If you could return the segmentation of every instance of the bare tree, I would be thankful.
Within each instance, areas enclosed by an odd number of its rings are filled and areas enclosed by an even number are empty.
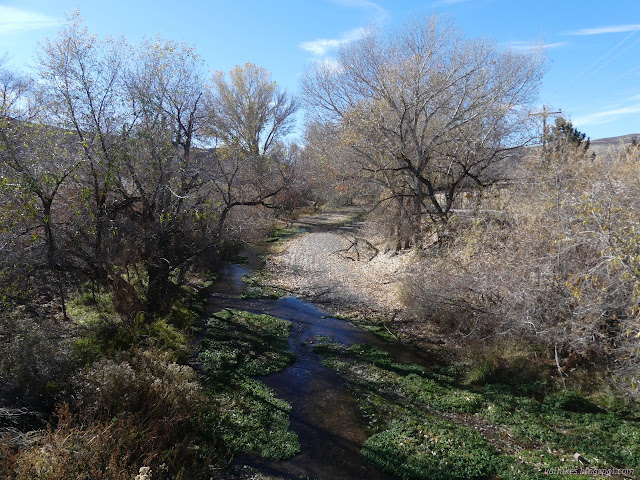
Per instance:
[[[417,20],[406,25],[397,33],[386,34],[380,31],[372,31],[364,38],[342,48],[334,62],[318,63],[310,67],[303,80],[303,91],[306,103],[315,119],[340,127],[344,140],[357,155],[357,159],[372,180],[386,182],[388,189],[387,199],[402,200],[415,233],[420,232],[421,218],[426,215],[440,228],[446,227],[457,195],[471,185],[485,186],[492,180],[489,169],[534,138],[528,134],[526,108],[534,99],[543,71],[543,62],[540,54],[528,55],[501,50],[491,42],[483,40],[468,40],[452,25],[432,16],[429,20]]]
[[[132,125],[123,150],[123,167],[119,173],[117,182],[119,193],[132,207],[128,209],[129,227],[138,234],[136,243],[142,255],[148,280],[146,288],[146,313],[151,316],[162,305],[167,296],[170,274],[179,270],[181,279],[194,257],[212,245],[212,237],[206,203],[210,202],[211,172],[201,162],[207,158],[194,152],[206,115],[204,99],[208,94],[208,86],[204,79],[202,61],[190,46],[158,39],[146,42],[136,53],[135,61],[126,76],[126,90]]]

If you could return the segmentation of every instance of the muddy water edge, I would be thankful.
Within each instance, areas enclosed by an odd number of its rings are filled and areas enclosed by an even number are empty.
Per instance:
[[[225,264],[220,271],[219,280],[212,286],[206,309],[207,315],[228,308],[266,314],[291,321],[292,325],[289,341],[290,349],[295,353],[295,361],[283,371],[259,378],[275,391],[276,396],[291,404],[290,428],[299,436],[301,453],[286,461],[267,460],[254,456],[242,455],[234,461],[235,470],[244,465],[254,468],[267,475],[291,479],[345,480],[360,479],[389,479],[393,478],[366,461],[360,454],[360,450],[367,437],[366,422],[362,419],[353,394],[339,375],[321,363],[321,356],[311,351],[319,335],[346,345],[365,344],[378,346],[388,351],[394,360],[422,364],[428,363],[428,359],[404,345],[390,343],[344,320],[332,317],[314,305],[294,297],[275,299],[240,299],[246,285],[241,278],[261,267],[260,261],[254,252],[243,252],[249,259],[248,265]]]

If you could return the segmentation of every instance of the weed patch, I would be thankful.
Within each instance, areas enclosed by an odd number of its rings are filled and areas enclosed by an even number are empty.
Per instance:
[[[282,240],[292,236],[301,232],[300,228],[296,227],[288,227],[286,228],[282,228],[274,230],[266,239],[265,237],[265,242],[270,243],[274,243]]]
[[[288,338],[291,322],[269,316],[234,310],[224,310],[213,315],[208,322],[206,335],[201,344],[199,359],[203,364],[210,378],[222,383],[231,381],[235,379],[268,374],[283,370],[294,358],[293,352],[289,351]]]
[[[257,453],[263,457],[277,460],[289,458],[298,453],[300,448],[296,433],[288,430],[291,407],[287,402],[275,397],[272,391],[259,380],[245,379],[222,391],[211,391],[210,396],[215,406],[214,412],[205,416],[205,422],[215,436],[219,438],[232,450],[245,453]]]
[[[287,293],[284,289],[268,285],[269,281],[269,274],[261,270],[241,277],[244,283],[248,284],[244,292],[240,297],[242,299],[276,299],[284,297]]]
[[[391,422],[387,429],[369,438],[363,446],[362,453],[367,459],[393,474],[403,479],[429,479],[436,480],[485,478],[495,472],[495,452],[480,434],[468,428],[457,425],[452,422],[431,417],[420,419],[404,419]]]
[[[590,467],[602,469],[621,468],[640,470],[640,422],[634,417],[620,413],[608,413],[596,404],[574,392],[558,392],[548,395],[542,402],[524,394],[518,385],[487,383],[480,387],[466,385],[477,374],[456,366],[440,366],[427,369],[418,365],[394,362],[384,350],[366,345],[345,346],[322,341],[313,350],[322,355],[324,363],[341,374],[359,399],[358,405],[372,433],[363,448],[363,455],[378,466],[404,479],[422,478],[462,479],[486,477],[493,474],[504,480],[553,479],[567,478],[562,472],[585,467],[575,457],[576,452]],[[592,478],[587,476],[572,474],[572,478]]]
[[[291,322],[270,316],[235,310],[223,310],[209,318],[206,336],[201,343],[199,358],[206,370],[209,396],[215,407],[205,418],[207,428],[229,448],[237,452],[256,453],[266,458],[277,459],[289,458],[299,452],[300,448],[296,434],[288,430],[291,407],[287,402],[277,398],[267,386],[251,377],[268,374],[283,370],[294,358],[293,352],[289,351],[288,338]]]

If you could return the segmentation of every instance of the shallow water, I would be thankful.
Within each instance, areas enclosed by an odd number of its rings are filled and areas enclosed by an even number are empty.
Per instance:
[[[327,336],[332,341],[348,345],[362,343],[379,346],[388,351],[395,360],[426,364],[428,360],[406,346],[388,343],[370,332],[339,319],[333,318],[313,305],[294,297],[287,297],[279,299],[239,299],[246,285],[240,278],[251,271],[249,267],[227,264],[220,272],[220,278],[213,287],[206,311],[210,313],[226,308],[246,310],[255,313],[263,313],[293,321],[289,343],[295,355],[295,362],[281,372],[262,377],[263,381],[275,391],[276,395],[292,404],[291,429],[297,433],[301,444],[301,453],[287,461],[271,461],[249,456],[238,457],[234,463],[258,467],[265,472],[291,479],[347,480],[360,479],[393,479],[363,459],[359,452],[367,434],[353,395],[346,387],[342,379],[332,370],[322,365],[320,356],[312,352],[313,343],[318,335]]]

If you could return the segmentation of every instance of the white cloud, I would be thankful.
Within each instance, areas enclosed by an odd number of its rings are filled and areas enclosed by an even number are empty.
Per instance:
[[[325,55],[330,51],[334,50],[345,44],[355,41],[366,36],[368,30],[366,28],[360,27],[343,34],[340,38],[330,39],[319,39],[303,42],[299,44],[299,47],[303,49],[311,52],[316,55],[321,56]]]
[[[31,30],[54,27],[59,25],[58,19],[34,12],[19,9],[14,7],[0,6],[0,35],[4,34],[8,34],[20,31]]]
[[[385,10],[381,6],[376,3],[372,1],[366,0],[331,0],[336,4],[351,8],[364,8],[378,10]]]
[[[431,4],[432,8],[441,6],[458,4],[470,1],[471,0],[440,0]]]
[[[545,43],[535,43],[519,41],[515,41],[511,42],[503,43],[500,45],[504,48],[519,51],[525,52],[538,50],[539,48],[546,49],[558,48],[566,46],[569,43],[565,42]]]
[[[390,16],[388,11],[376,3],[372,1],[368,0],[330,0],[334,3],[345,7],[352,8],[359,8],[371,10],[375,12],[375,21],[379,23],[383,22]]]
[[[630,32],[640,30],[640,24],[627,24],[625,25],[614,25],[583,29],[570,32],[568,34],[575,35],[596,35],[612,33]]]
[[[358,27],[344,33],[337,38],[321,38],[309,41],[302,42],[298,44],[299,48],[310,52],[319,57],[324,56],[330,52],[337,49],[341,46],[360,39],[367,35],[369,28],[362,27]],[[374,1],[368,0],[330,0],[336,4],[348,8],[366,9],[373,13],[373,20],[369,23],[377,24],[381,24],[388,20],[390,16],[389,12]]]
[[[640,113],[640,103],[636,103],[619,108],[615,108],[581,116],[574,119],[573,123],[578,126],[599,125],[611,122],[618,119],[623,116],[636,114]]]

